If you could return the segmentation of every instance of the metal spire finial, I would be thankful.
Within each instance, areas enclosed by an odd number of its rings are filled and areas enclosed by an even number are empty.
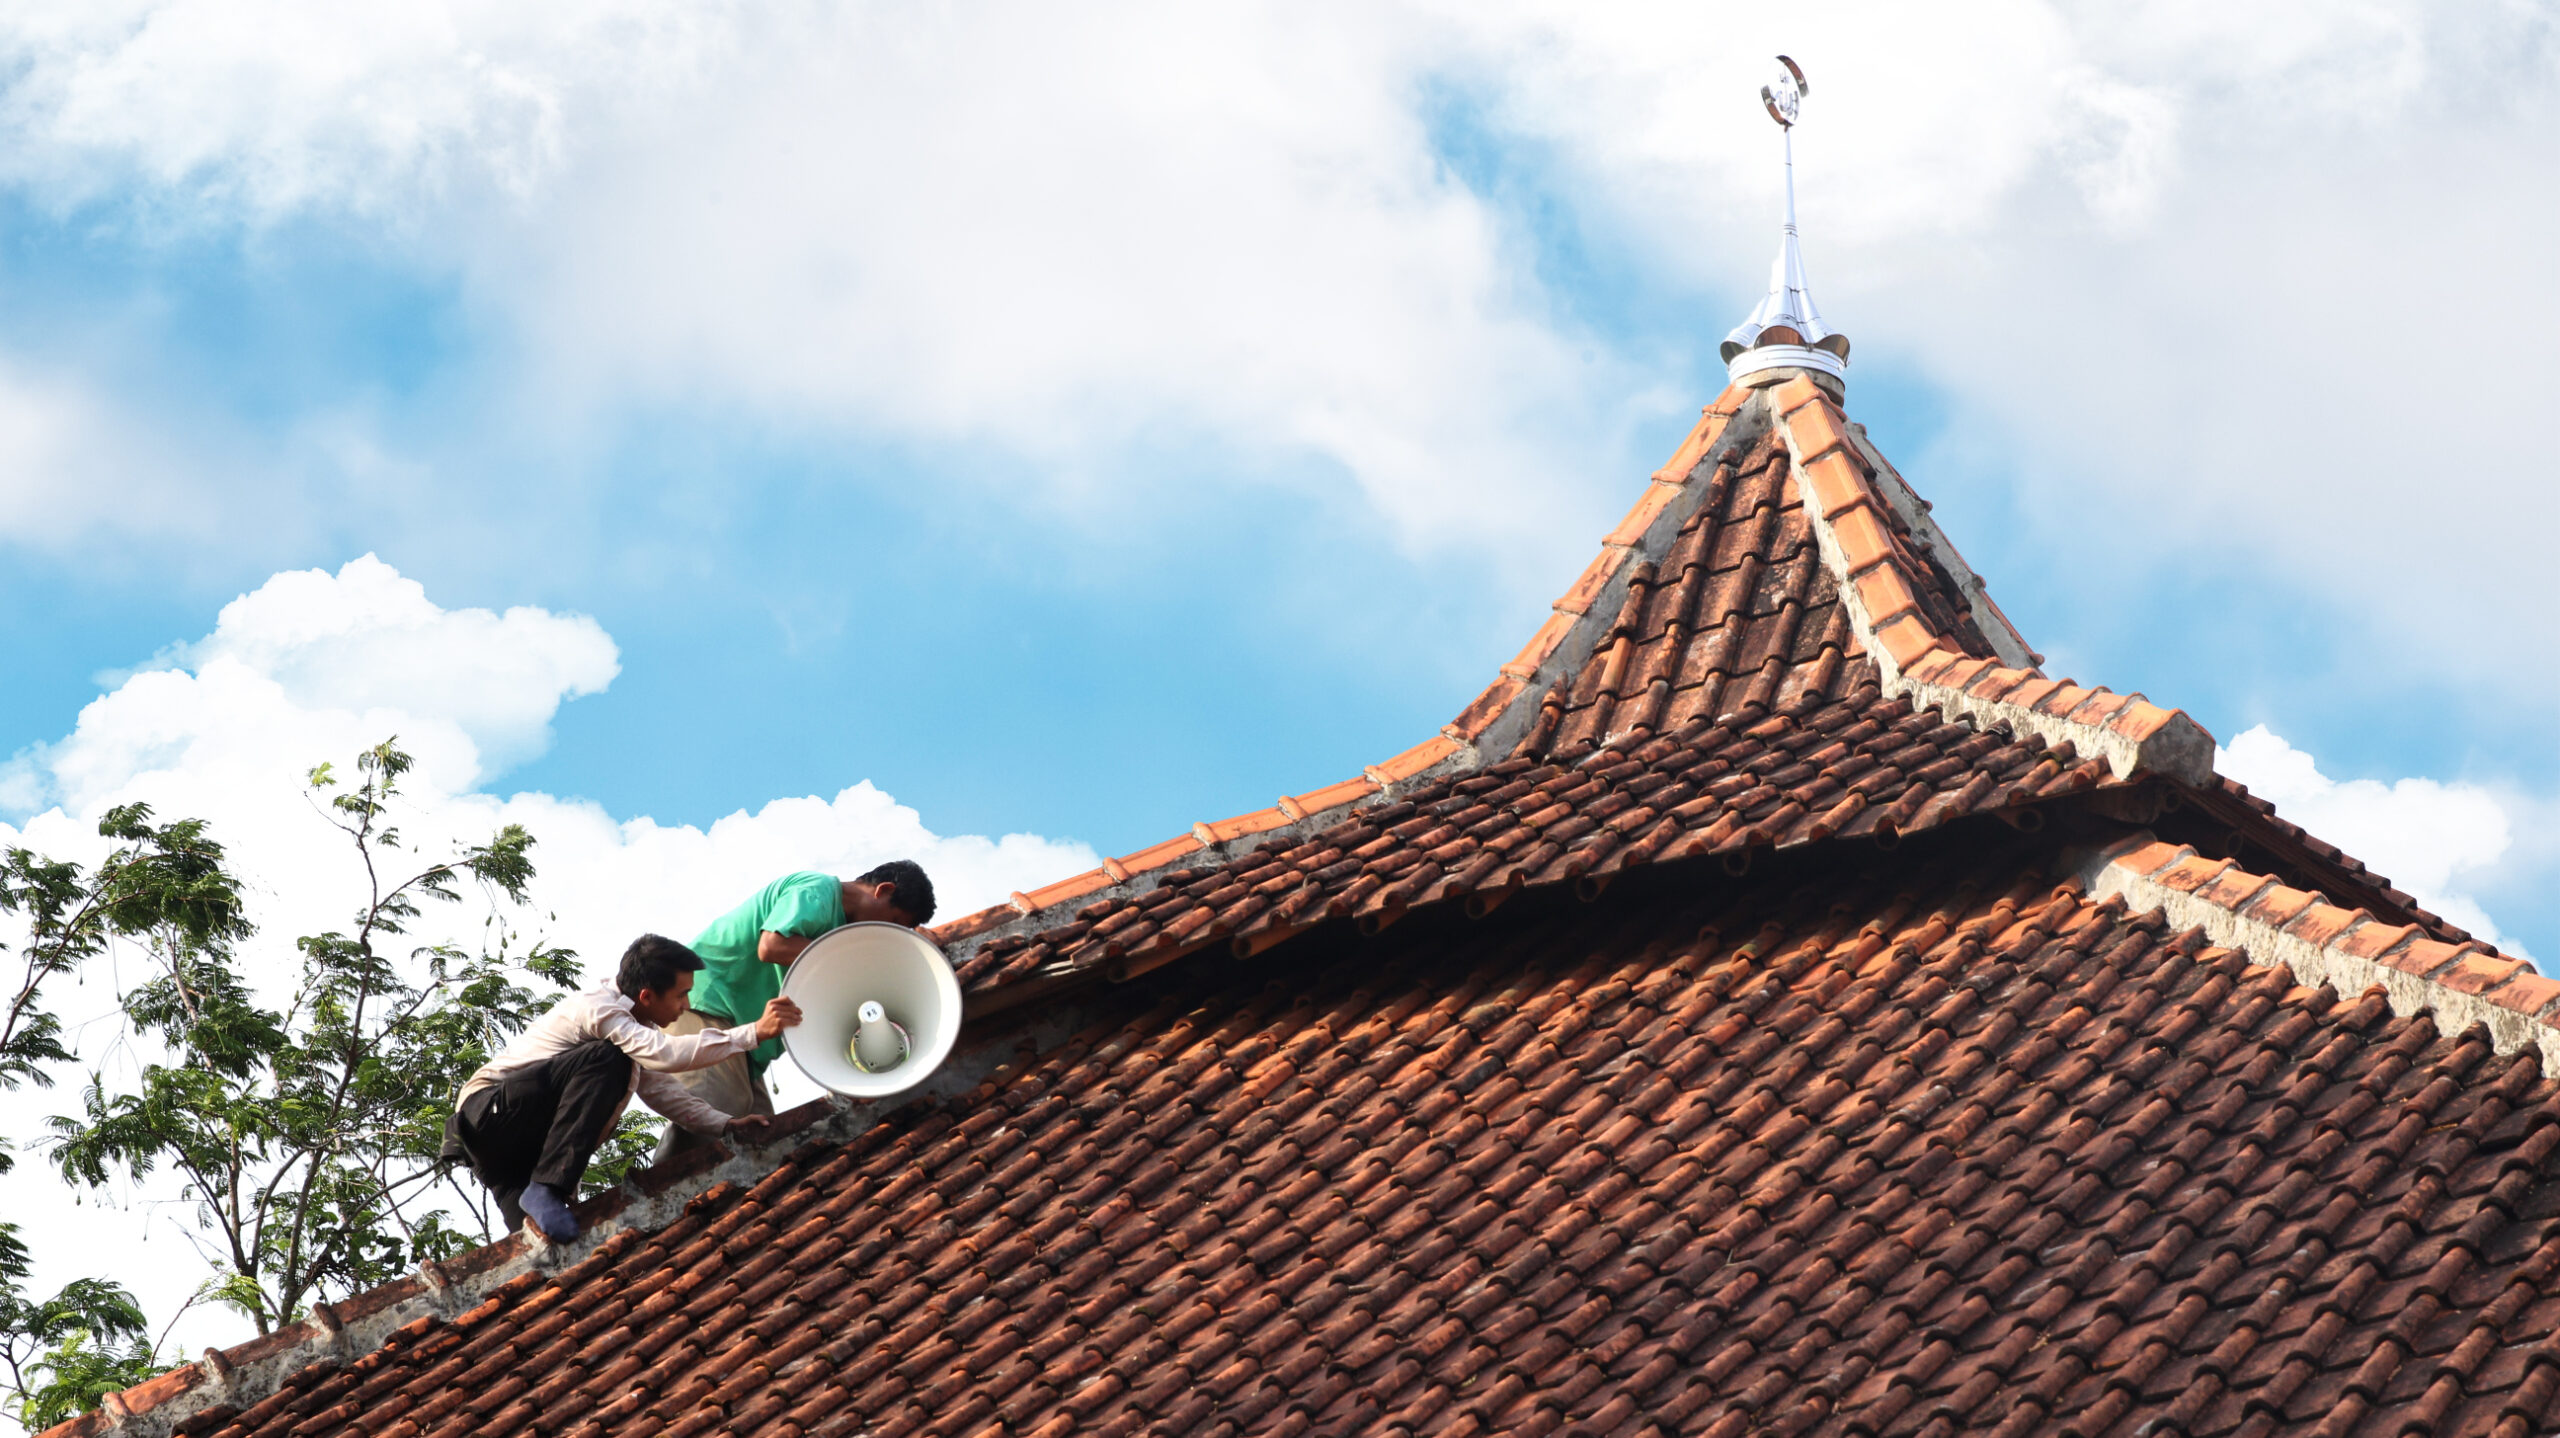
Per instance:
[[[1781,75],[1759,92],[1770,116],[1781,127],[1784,164],[1784,203],[1782,238],[1768,293],[1741,325],[1731,332],[1720,349],[1733,381],[1776,368],[1803,368],[1844,380],[1849,340],[1826,327],[1810,294],[1800,250],[1793,192],[1792,133],[1810,86],[1800,66],[1789,57],[1780,54]]]

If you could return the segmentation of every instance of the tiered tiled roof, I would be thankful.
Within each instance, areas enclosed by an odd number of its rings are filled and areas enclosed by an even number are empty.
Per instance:
[[[2560,987],[2464,935],[2211,773],[2211,737],[2174,709],[2048,677],[1916,497],[1826,392],[1802,377],[1721,395],[1527,647],[1444,732],[1356,777],[1191,831],[936,930],[966,986],[971,1026],[947,1071],[901,1101],[803,1107],[763,1151],[686,1159],[590,1206],[591,1236],[565,1253],[513,1239],[122,1395],[73,1431],[251,1435],[1232,1433],[2501,1434],[2545,1433],[2560,1416],[2560,1094],[2541,1072],[2560,1052]]]
[[[1556,1433],[2543,1433],[2560,1407],[2560,1102],[2534,1059],[2290,976],[2040,872],[2041,844],[1947,836],[1875,864],[1836,850],[1769,887],[1700,876],[1591,908],[1557,896],[1500,923],[1419,922],[1372,940],[1340,924],[1242,982],[1222,960],[1102,992],[1054,1041],[968,1092],[797,1150],[755,1181],[712,1185],[659,1228],[622,1227],[558,1274],[528,1269],[449,1318],[422,1315],[357,1360],[312,1366],[254,1405],[199,1415],[184,1431],[224,1435],[709,1434]]]

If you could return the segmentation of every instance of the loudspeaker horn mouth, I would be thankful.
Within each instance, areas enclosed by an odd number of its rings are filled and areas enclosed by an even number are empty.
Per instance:
[[[864,922],[841,926],[816,939],[795,959],[784,978],[783,992],[800,1006],[803,1022],[783,1031],[785,1049],[806,1076],[833,1093],[858,1100],[881,1099],[911,1089],[931,1076],[953,1050],[962,1018],[962,1002],[956,975],[938,948],[916,931],[895,924]]]

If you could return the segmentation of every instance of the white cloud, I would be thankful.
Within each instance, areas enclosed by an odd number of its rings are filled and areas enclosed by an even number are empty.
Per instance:
[[[615,644],[592,619],[534,609],[442,609],[414,582],[369,554],[337,571],[286,571],[224,607],[212,634],[172,649],[167,664],[129,675],[83,709],[72,733],[17,760],[6,791],[49,805],[0,839],[82,859],[98,849],[94,820],[110,805],[143,799],[164,816],[203,816],[268,892],[258,920],[272,937],[338,926],[356,898],[345,840],[316,816],[301,794],[305,771],[326,759],[348,776],[356,752],[393,735],[415,760],[402,827],[416,841],[481,840],[503,823],[521,822],[537,837],[538,896],[557,917],[549,932],[600,963],[650,927],[685,937],[773,874],[795,867],[858,869],[891,857],[916,857],[935,874],[945,916],[960,914],[1096,863],[1087,847],[1026,836],[941,836],[864,780],[832,796],[778,798],[701,828],[613,816],[594,803],[538,793],[490,793],[492,778],[545,748],[559,703],[601,691],[619,670]]]
[[[2369,779],[2339,781],[2321,773],[2312,757],[2260,724],[2217,751],[2216,768],[2275,805],[2280,815],[2341,848],[2442,916],[2511,953],[2524,954],[2513,938],[2503,937],[2474,893],[2478,881],[2489,876],[2508,857],[2513,841],[2507,804],[2489,788],[2412,776],[2387,783]]]
[[[303,800],[302,775],[326,759],[350,778],[354,753],[394,733],[416,758],[399,827],[438,858],[448,840],[483,841],[503,823],[522,823],[536,838],[536,910],[524,928],[581,951],[591,978],[606,974],[628,940],[651,929],[684,939],[778,873],[805,868],[851,875],[890,857],[915,857],[933,874],[945,918],[1095,865],[1087,846],[1026,835],[944,836],[866,781],[833,795],[777,798],[700,827],[613,816],[593,802],[489,788],[502,767],[540,752],[559,703],[602,690],[618,671],[615,644],[591,618],[532,610],[443,609],[389,566],[368,555],[338,570],[285,572],[224,607],[212,633],[170,651],[166,666],[127,675],[82,711],[73,732],[0,770],[0,798],[50,806],[0,830],[0,843],[87,862],[97,858],[96,817],[110,804],[147,800],[162,817],[205,817],[252,885],[260,935],[245,953],[250,974],[279,999],[294,970],[294,936],[345,927],[362,897],[362,875],[348,843]],[[27,1153],[0,1186],[0,1209],[48,1238],[41,1277],[55,1284],[82,1271],[92,1253],[128,1246],[146,1221],[132,1212],[75,1207],[42,1158]],[[76,1028],[84,1061],[128,1064],[104,971],[52,991],[52,1007]],[[202,1274],[183,1254],[166,1262],[117,1268],[164,1318]],[[38,1134],[41,1114],[68,1106],[77,1083],[0,1097],[0,1135]],[[414,937],[476,943],[485,909],[472,903],[432,913]],[[224,1317],[190,1319],[190,1343],[238,1338]],[[153,1240],[177,1249],[177,1207],[148,1222]],[[783,1101],[803,1101],[815,1089],[789,1075]]]
[[[976,450],[1036,495],[1114,472],[1134,441],[1233,453],[1229,482],[1311,459],[1340,467],[1409,543],[1492,547],[1534,588],[1568,571],[1627,476],[1600,471],[1631,415],[1669,407],[1634,357],[1582,334],[1496,195],[1477,193],[1434,148],[1438,98],[1469,96],[1506,145],[1525,135],[1556,160],[1584,224],[1649,247],[1659,273],[1738,302],[1693,320],[1703,349],[1736,314],[1771,245],[1775,146],[1751,96],[1775,49],[1805,60],[1815,82],[1799,149],[1816,289],[1869,363],[1919,369],[1944,388],[1969,451],[2015,461],[2022,505],[2054,544],[2104,548],[2125,569],[2198,554],[2271,571],[2465,680],[2560,699],[2550,667],[2497,662],[2554,643],[2528,537],[2560,517],[2528,415],[2555,379],[2560,221],[2548,177],[2560,156],[2560,45],[2548,6],[2165,4],[2127,12],[2018,0],[1822,8],[1413,4],[1405,7],[974,6],[321,4],[306,0],[128,0],[0,17],[0,170],[47,204],[118,199],[148,227],[254,226],[315,214],[374,230],[470,296],[521,410],[486,420],[530,429],[674,401]],[[2416,553],[2455,561],[2426,585],[2375,585]],[[2466,503],[2412,502],[2417,471],[2460,477]]]
[[[1791,49],[1815,80],[1797,149],[1815,291],[1869,362],[1918,367],[1945,392],[1962,455],[2014,470],[2017,501],[2047,547],[2156,577],[2173,564],[2233,565],[2334,607],[2354,641],[2456,681],[2560,703],[2560,669],[2512,661],[2560,643],[2531,586],[2560,503],[2531,415],[2559,376],[2560,266],[2560,29],[2549,6],[2405,4],[2065,7],[2024,3],[1723,13],[1609,18],[1578,13],[1547,32],[1570,63],[1515,51],[1525,124],[1573,137],[1603,199],[1662,259],[1711,285],[1766,248],[1767,225],[1732,225],[1733,197],[1760,211],[1775,182],[1766,154],[1719,117],[1769,51]],[[1903,455],[1906,471],[1930,488],[1930,455]],[[2428,583],[2376,582],[2419,570]]]
[[[215,517],[218,507],[210,490],[186,482],[189,470],[161,451],[150,428],[92,383],[0,356],[0,536],[61,546],[104,530],[167,537],[193,532]]]

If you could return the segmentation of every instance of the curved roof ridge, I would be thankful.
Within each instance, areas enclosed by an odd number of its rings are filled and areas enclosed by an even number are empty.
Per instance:
[[[2347,996],[2380,985],[2397,1015],[2428,1013],[2446,1034],[2485,1024],[2499,1054],[2533,1047],[2549,1072],[2560,1072],[2560,982],[2539,974],[2530,962],[2473,939],[2454,944],[2427,937],[2418,924],[2395,925],[2376,918],[2365,909],[2342,909],[2317,893],[2296,888],[2144,831],[2078,859],[2071,867],[2093,898],[2121,896],[2136,913],[2158,908],[2177,927],[2201,929],[2215,944],[2246,951],[2261,963],[2285,965],[2304,986],[2328,985]]]
[[[1232,843],[1250,840],[1256,848],[1321,832],[1421,781],[1470,770],[1505,756],[1534,726],[1545,690],[1572,676],[1608,632],[1639,566],[1666,555],[1682,525],[1707,495],[1697,476],[1734,445],[1757,437],[1764,427],[1733,424],[1758,391],[1734,384],[1701,410],[1700,418],[1622,520],[1602,540],[1600,554],[1551,606],[1550,616],[1480,694],[1436,735],[1348,779],[1278,800],[1274,805],[1221,820],[1197,822],[1185,832],[1049,885],[1013,894],[1004,902],[926,930],[959,961],[983,944],[1042,927],[1060,906],[1112,895],[1147,894],[1164,873],[1188,873],[1184,860],[1224,859]]]
[[[1930,515],[1930,510],[1824,390],[1802,374],[1769,387],[1766,401],[1790,452],[1794,473],[1825,561],[1841,581],[1843,599],[1860,637],[1891,679],[1934,647],[2032,670],[2040,661]]]

